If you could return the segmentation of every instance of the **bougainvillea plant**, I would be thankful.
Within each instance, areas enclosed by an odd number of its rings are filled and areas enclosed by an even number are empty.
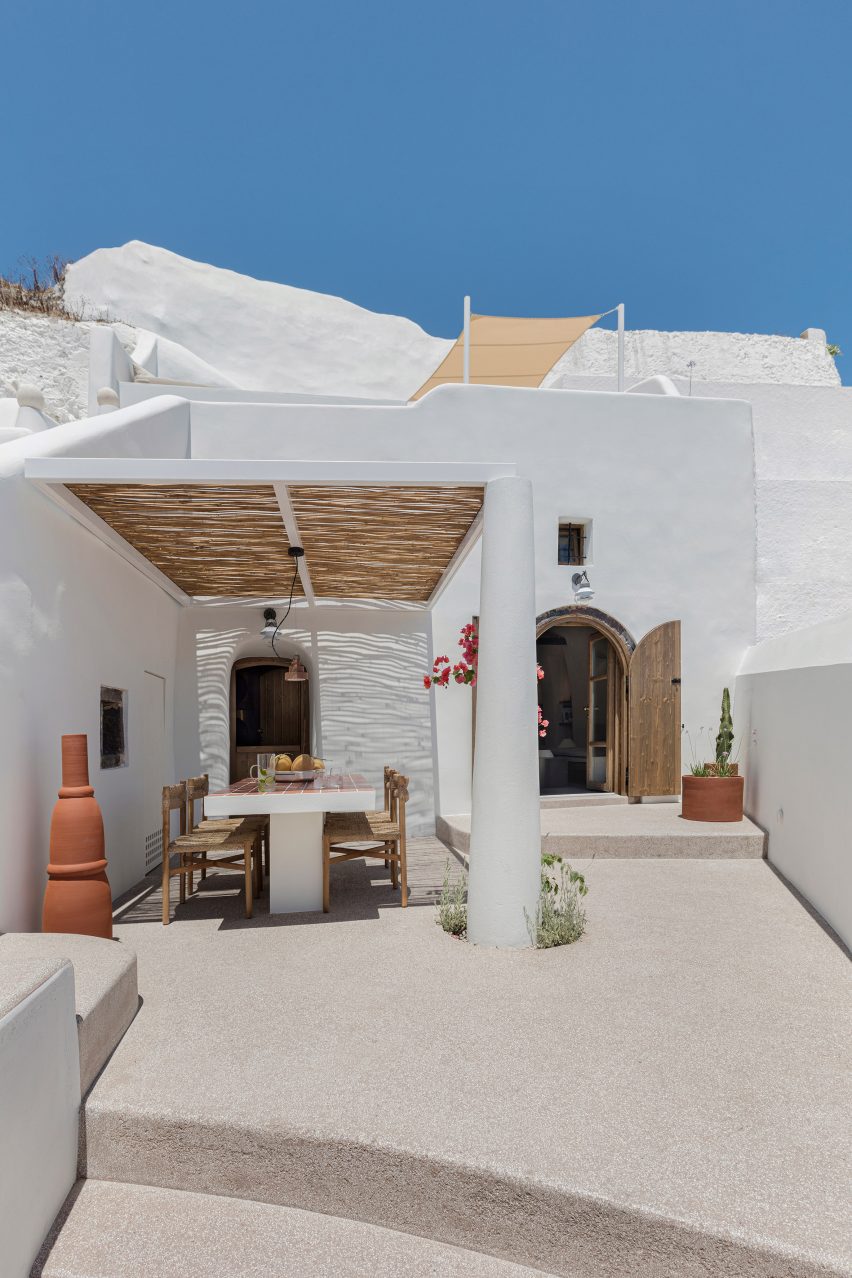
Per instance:
[[[434,687],[447,688],[451,678],[458,684],[475,686],[477,679],[478,645],[478,632],[475,623],[469,623],[462,627],[458,643],[462,651],[459,659],[454,665],[446,654],[435,658],[431,675],[427,674],[423,677],[424,687],[428,689]],[[543,718],[540,704],[537,709],[538,713],[538,733],[541,738],[545,737],[549,722]],[[536,674],[539,681],[545,676],[541,665],[536,665]]]

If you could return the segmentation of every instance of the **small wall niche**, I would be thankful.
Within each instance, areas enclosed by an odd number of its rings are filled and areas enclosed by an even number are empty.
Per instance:
[[[113,687],[101,686],[100,693],[100,765],[102,769],[110,769],[128,766],[127,733],[127,691]]]
[[[573,518],[560,518],[558,528],[558,564],[564,566],[583,566],[591,563],[592,520],[583,518],[575,517]]]

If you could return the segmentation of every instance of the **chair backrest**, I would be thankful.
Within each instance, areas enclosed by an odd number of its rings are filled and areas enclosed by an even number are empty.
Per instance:
[[[209,794],[209,774],[202,774],[195,777],[188,778],[185,783],[186,789],[186,824],[187,832],[192,832],[196,825],[195,812],[195,803],[204,799]]]
[[[390,789],[391,779],[397,775],[396,770],[389,765],[385,765],[384,770],[384,787],[383,791],[384,799],[384,810],[390,812]]]
[[[186,785],[183,781],[175,785],[163,787],[162,800],[163,856],[168,858],[168,850],[171,840],[171,815],[173,811],[179,811],[179,833],[182,835],[186,833]]]
[[[409,796],[408,786],[409,778],[395,771],[389,781],[389,805],[388,809],[391,820],[399,825],[401,835],[405,835],[405,809]]]

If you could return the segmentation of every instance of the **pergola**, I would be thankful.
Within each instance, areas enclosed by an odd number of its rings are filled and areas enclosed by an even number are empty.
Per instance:
[[[183,605],[276,598],[289,588],[294,572],[289,547],[300,546],[298,593],[308,605],[326,600],[395,601],[406,606],[432,607],[478,539],[482,538],[479,659],[469,887],[469,937],[476,943],[509,946],[530,945],[529,922],[536,910],[541,873],[537,765],[532,485],[509,464],[296,461],[278,458],[245,460],[191,457],[83,456],[51,452],[47,446],[26,458],[24,475],[86,528]]]

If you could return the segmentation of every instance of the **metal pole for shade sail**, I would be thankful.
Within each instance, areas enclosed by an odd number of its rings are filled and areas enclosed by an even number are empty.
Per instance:
[[[624,391],[624,328],[625,308],[623,303],[619,303],[616,308],[617,312],[617,389],[619,392]]]
[[[470,326],[471,300],[469,295],[466,295],[464,299],[463,349],[463,383],[468,384],[470,380]]]

